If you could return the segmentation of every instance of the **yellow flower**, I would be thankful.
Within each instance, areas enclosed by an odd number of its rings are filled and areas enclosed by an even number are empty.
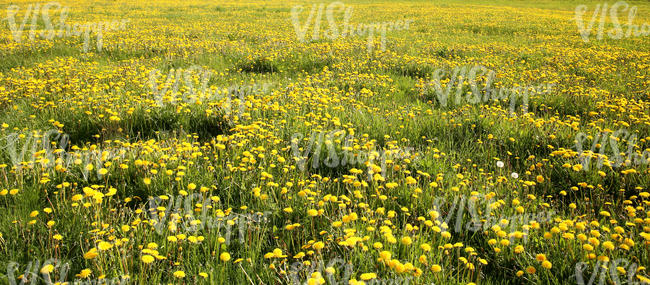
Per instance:
[[[220,260],[224,262],[228,262],[231,258],[230,254],[226,252],[222,252],[220,256]]]
[[[98,247],[99,250],[103,251],[111,249],[114,246],[110,243],[106,242],[103,241],[99,243],[97,247]]]
[[[278,248],[274,249],[272,253],[273,253],[273,257],[279,258],[284,257],[283,254],[282,250]]]
[[[84,259],[93,259],[97,257],[98,255],[96,247],[89,250],[89,251],[84,254]]]
[[[606,249],[610,250],[614,250],[615,247],[613,243],[609,241],[607,241],[603,243],[603,247]]]
[[[518,254],[524,252],[525,249],[524,248],[522,245],[517,245],[514,250],[516,254],[517,252]]]
[[[534,267],[530,266],[529,265],[526,269],[526,272],[530,274],[534,274],[536,273],[536,269]]]
[[[415,184],[417,184],[417,180],[410,176],[409,175],[406,179],[406,184],[410,185]]]
[[[349,285],[365,285],[365,282],[363,281],[357,281],[356,279],[352,279],[348,281]]]
[[[179,278],[184,278],[186,276],[184,272],[182,271],[177,271],[173,273],[174,277]]]
[[[547,269],[551,269],[552,267],[552,263],[546,260],[547,261],[542,262],[542,267],[543,267]]]
[[[49,265],[45,265],[40,271],[40,273],[45,274],[49,274],[53,271],[54,267],[52,264],[47,264]]]
[[[385,261],[389,261],[391,258],[391,253],[388,251],[382,251],[380,254],[380,258]]]
[[[146,263],[144,264],[149,264],[153,262],[154,260],[155,262],[155,258],[153,256],[149,255],[143,255],[141,258],[142,262]]]
[[[82,278],[86,278],[92,274],[92,270],[88,269],[84,269],[78,274],[76,274],[77,277]]]
[[[365,281],[373,279],[374,279],[378,276],[374,273],[364,273],[360,275],[360,278]]]
[[[443,268],[439,265],[436,264],[432,266],[431,269],[434,273],[437,273],[441,271],[442,269]]]
[[[544,177],[540,175],[539,174],[536,178],[536,180],[539,184],[540,183],[544,182]]]
[[[324,249],[324,243],[322,242],[317,242],[313,244],[313,248],[320,251],[323,247]]]

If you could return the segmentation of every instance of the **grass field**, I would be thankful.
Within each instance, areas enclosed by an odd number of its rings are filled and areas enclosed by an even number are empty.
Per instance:
[[[456,0],[311,2],[295,1],[77,1],[43,2],[1,0],[0,65],[0,284],[317,284],[650,284],[650,131],[650,2]]]

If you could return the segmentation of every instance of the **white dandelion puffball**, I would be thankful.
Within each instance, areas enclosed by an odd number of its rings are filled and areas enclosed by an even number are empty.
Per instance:
[[[520,178],[519,177],[518,173],[514,172],[511,174],[512,179],[513,178],[516,179]]]
[[[501,161],[497,161],[496,163],[497,167],[502,168],[504,167],[504,163]]]

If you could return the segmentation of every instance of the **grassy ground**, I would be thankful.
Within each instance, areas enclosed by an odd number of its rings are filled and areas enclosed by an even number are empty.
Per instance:
[[[62,1],[70,24],[129,19],[123,29],[104,32],[101,52],[94,35],[85,53],[83,36],[29,40],[30,19],[19,43],[15,41],[6,18],[0,37],[0,284],[20,282],[123,280],[137,284],[259,284],[387,282],[419,284],[575,284],[649,282],[650,210],[648,154],[650,150],[650,41],[648,36],[596,39],[595,30],[587,43],[581,38],[575,18],[576,5],[587,5],[586,23],[599,1],[345,1],[345,7],[353,7],[350,24],[413,20],[408,30],[386,32],[386,50],[382,50],[376,37],[371,51],[364,36],[299,41],[291,19],[292,6],[302,5],[301,24],[307,19],[312,2],[280,1],[215,2],[216,1]],[[546,91],[530,92],[526,112],[518,102],[512,111],[508,99],[440,104],[431,84],[439,70],[446,70],[441,86],[451,85],[453,68],[480,66],[493,71],[496,88],[554,86]],[[634,24],[650,23],[650,5],[645,1],[628,1],[637,8]],[[0,7],[19,6],[15,22],[20,25],[31,1],[5,1]],[[34,26],[38,32],[47,26],[41,17]],[[343,23],[343,8],[335,13],[337,23]],[[60,13],[52,7],[50,14],[56,23]],[[620,22],[627,23],[627,12],[620,12]],[[321,30],[329,28],[324,12]],[[467,82],[462,92],[472,92]]]

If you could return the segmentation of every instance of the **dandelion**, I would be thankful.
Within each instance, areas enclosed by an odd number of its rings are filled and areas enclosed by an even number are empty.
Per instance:
[[[377,278],[377,275],[374,273],[364,273],[360,275],[360,278],[365,281],[366,281]]]
[[[84,259],[93,259],[97,257],[98,256],[97,249],[95,248],[91,248],[89,251],[84,254]]]
[[[437,273],[441,271],[442,271],[442,267],[439,265],[435,264],[434,266],[433,264],[431,268],[432,272]]]
[[[49,275],[54,269],[54,266],[52,264],[48,264],[41,268],[40,273]]]
[[[526,269],[526,272],[529,274],[534,274],[536,273],[536,269],[534,267],[530,266],[529,265]]]
[[[310,217],[313,217],[318,216],[318,211],[314,209],[309,209],[311,210],[307,210],[309,211],[307,212]]]
[[[92,273],[92,270],[87,268],[82,270],[81,269],[80,273],[79,273],[75,275],[76,277],[84,279],[89,277]]]
[[[141,261],[145,263],[145,264],[149,264],[155,261],[155,258],[153,256],[149,255],[144,255],[141,257]]]
[[[317,242],[313,244],[313,248],[320,251],[320,250],[324,248],[324,243],[322,242]]]
[[[97,247],[99,250],[103,251],[111,249],[113,246],[113,244],[106,242],[103,241],[99,243]]]
[[[279,258],[284,257],[282,250],[278,248],[277,248],[275,249],[274,249],[272,253],[273,255],[273,257]]]

